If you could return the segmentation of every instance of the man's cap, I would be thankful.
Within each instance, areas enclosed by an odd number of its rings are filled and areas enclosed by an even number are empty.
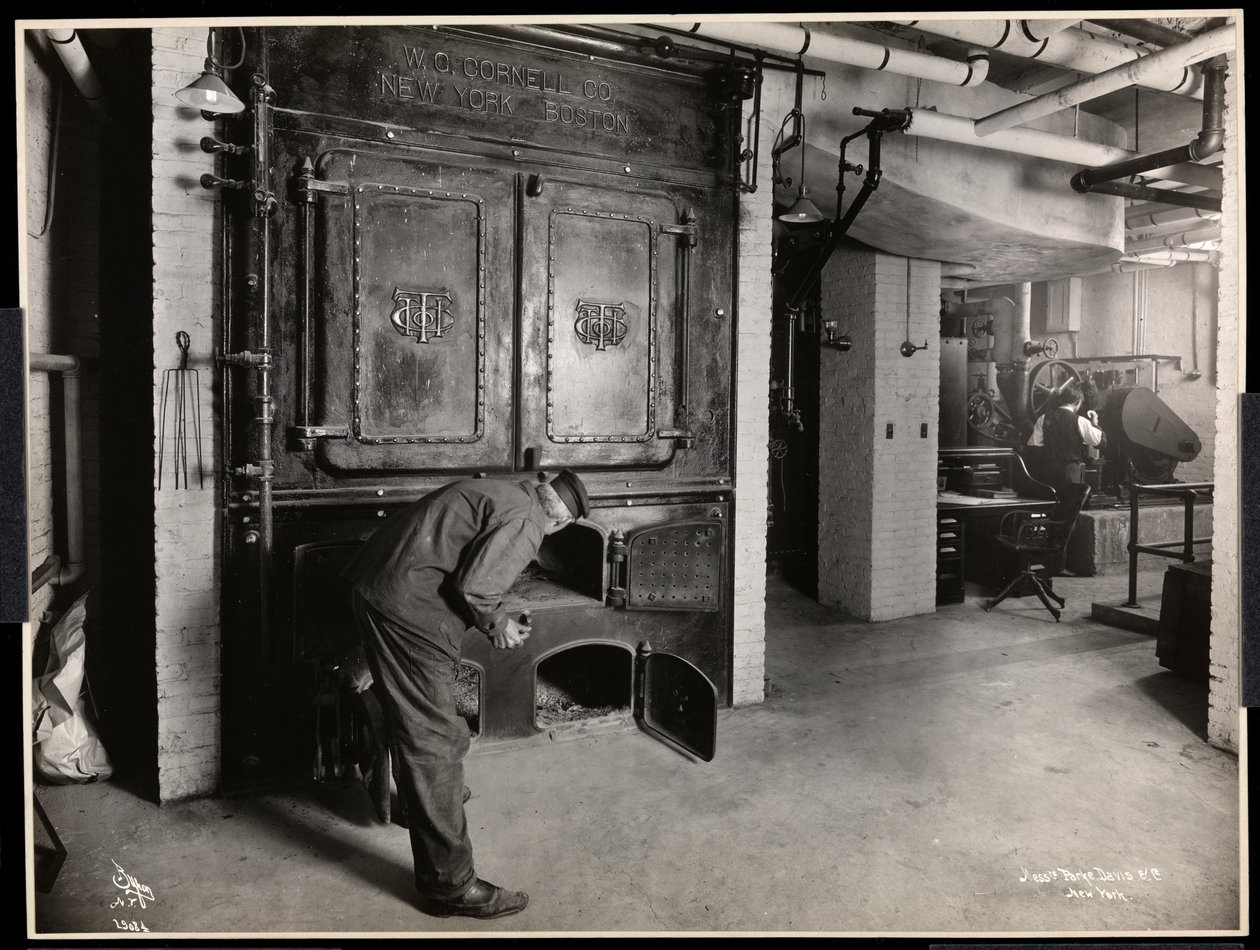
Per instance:
[[[551,481],[550,485],[573,514],[575,518],[583,518],[589,515],[591,509],[588,492],[580,479],[572,470],[563,470]]]

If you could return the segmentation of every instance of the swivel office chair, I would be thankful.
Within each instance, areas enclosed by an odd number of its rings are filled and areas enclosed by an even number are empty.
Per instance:
[[[1018,590],[1035,593],[1058,623],[1065,600],[1053,590],[1051,577],[1063,570],[1066,559],[1066,547],[1077,517],[1089,496],[1091,489],[1087,484],[1071,484],[1060,490],[1055,507],[1048,518],[1033,517],[1029,512],[1011,512],[1003,518],[996,541],[1018,558],[1019,573],[983,608],[988,611]]]

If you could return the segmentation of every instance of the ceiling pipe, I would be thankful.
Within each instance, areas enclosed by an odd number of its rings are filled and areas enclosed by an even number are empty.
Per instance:
[[[75,29],[49,29],[43,31],[63,64],[76,88],[90,108],[98,124],[109,124],[111,118],[103,86]]]
[[[1202,34],[1178,46],[1173,46],[1135,61],[1123,64],[976,120],[975,131],[981,136],[1022,124],[1142,82],[1166,69],[1185,68],[1206,59],[1233,51],[1237,41],[1236,32],[1231,25]],[[1210,94],[1205,90],[1205,111]]]
[[[1157,190],[1153,188],[1116,181],[1109,181],[1076,190],[1083,192],[1103,194],[1146,201],[1160,202],[1171,205],[1219,212],[1222,207],[1221,198],[1183,191]]]
[[[1099,185],[1136,175],[1140,175],[1178,163],[1199,162],[1223,148],[1224,136],[1224,98],[1227,67],[1224,56],[1218,55],[1202,67],[1205,80],[1201,130],[1194,140],[1183,146],[1099,167],[1084,169],[1072,177],[1071,186],[1078,192],[1097,190]],[[1219,210],[1219,200],[1215,208],[1210,210]],[[1191,207],[1204,207],[1192,203]]]
[[[1153,237],[1126,241],[1126,253],[1140,253],[1150,250],[1159,250],[1165,248],[1181,248],[1196,244],[1221,240],[1221,229],[1219,225],[1210,225],[1197,230],[1179,232],[1163,237]]]
[[[1051,36],[1071,27],[1075,26],[1082,21],[1077,19],[1039,20],[1019,20],[1020,28],[1029,39],[1035,42],[1044,41]]]
[[[910,109],[911,121],[904,133],[950,142],[1075,164],[1092,165],[1123,161],[1133,157],[1133,153],[1125,149],[1034,129],[1020,128],[1005,130],[981,137],[975,133],[973,119],[922,108]],[[1151,172],[1151,176],[1177,181],[1183,176],[1189,178],[1211,170],[1185,164]],[[1194,167],[1194,174],[1182,170]]]
[[[1207,262],[1214,263],[1219,260],[1219,251],[1178,248],[1169,248],[1161,250],[1155,250],[1139,254],[1127,253],[1121,258],[1121,262],[1147,263],[1169,262]]]
[[[965,62],[849,38],[790,24],[767,22],[724,22],[709,21],[693,24],[691,31],[698,39],[719,42],[734,42],[797,56],[808,54],[819,59],[879,71],[884,71],[962,87],[976,87],[986,80],[989,63],[988,53],[982,50],[973,52]],[[675,23],[657,23],[661,27],[674,27]]]
[[[66,586],[74,583],[84,576],[86,569],[85,553],[86,549],[80,383],[80,360],[76,357],[31,352],[29,356],[29,367],[32,372],[60,373],[62,380],[64,403],[65,497],[67,551],[64,562],[55,556],[48,560],[57,562],[51,568],[41,567],[32,576],[33,592],[45,583]]]
[[[1109,266],[1109,271],[1116,273],[1129,273],[1171,267],[1179,263],[1175,261],[1161,261],[1157,262],[1149,261],[1136,262],[1128,261],[1122,261]],[[1093,273],[1103,273],[1106,271],[1099,271]]]
[[[1144,19],[1100,19],[1090,18],[1087,22],[1095,24],[1108,30],[1120,33],[1136,40],[1164,47],[1176,45],[1191,38],[1190,34],[1163,26]]]
[[[1127,231],[1160,232],[1170,228],[1201,226],[1220,221],[1221,214],[1190,208],[1163,208],[1150,212],[1143,206],[1130,208],[1125,220]]]
[[[1083,30],[1069,28],[1036,39],[1021,25],[1029,21],[1000,20],[903,20],[896,23],[946,38],[999,50],[1012,55],[1091,74],[1095,74],[1138,59],[1147,54],[1121,42]],[[1199,98],[1198,79],[1189,69],[1175,69],[1147,78],[1146,88]]]

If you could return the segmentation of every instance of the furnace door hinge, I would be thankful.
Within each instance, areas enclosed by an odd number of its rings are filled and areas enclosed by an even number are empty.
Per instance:
[[[300,425],[289,426],[287,434],[291,445],[302,450],[309,450],[314,448],[315,440],[347,440],[350,434],[348,425],[328,425],[322,426]]]
[[[292,189],[295,202],[302,204],[314,204],[319,193],[339,195],[347,195],[351,193],[351,186],[345,182],[326,181],[315,178],[313,164],[310,158],[305,157],[298,173],[292,180]]]

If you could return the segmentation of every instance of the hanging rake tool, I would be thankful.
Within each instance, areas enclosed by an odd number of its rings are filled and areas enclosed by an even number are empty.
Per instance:
[[[161,488],[167,430],[167,415],[170,410],[173,469],[176,489],[180,487],[181,470],[185,488],[189,488],[188,467],[188,416],[192,417],[193,436],[196,446],[199,487],[204,487],[204,479],[201,450],[199,395],[199,378],[197,370],[188,368],[190,336],[183,330],[176,332],[175,339],[181,353],[179,368],[164,370],[163,376],[159,439],[158,487]]]

